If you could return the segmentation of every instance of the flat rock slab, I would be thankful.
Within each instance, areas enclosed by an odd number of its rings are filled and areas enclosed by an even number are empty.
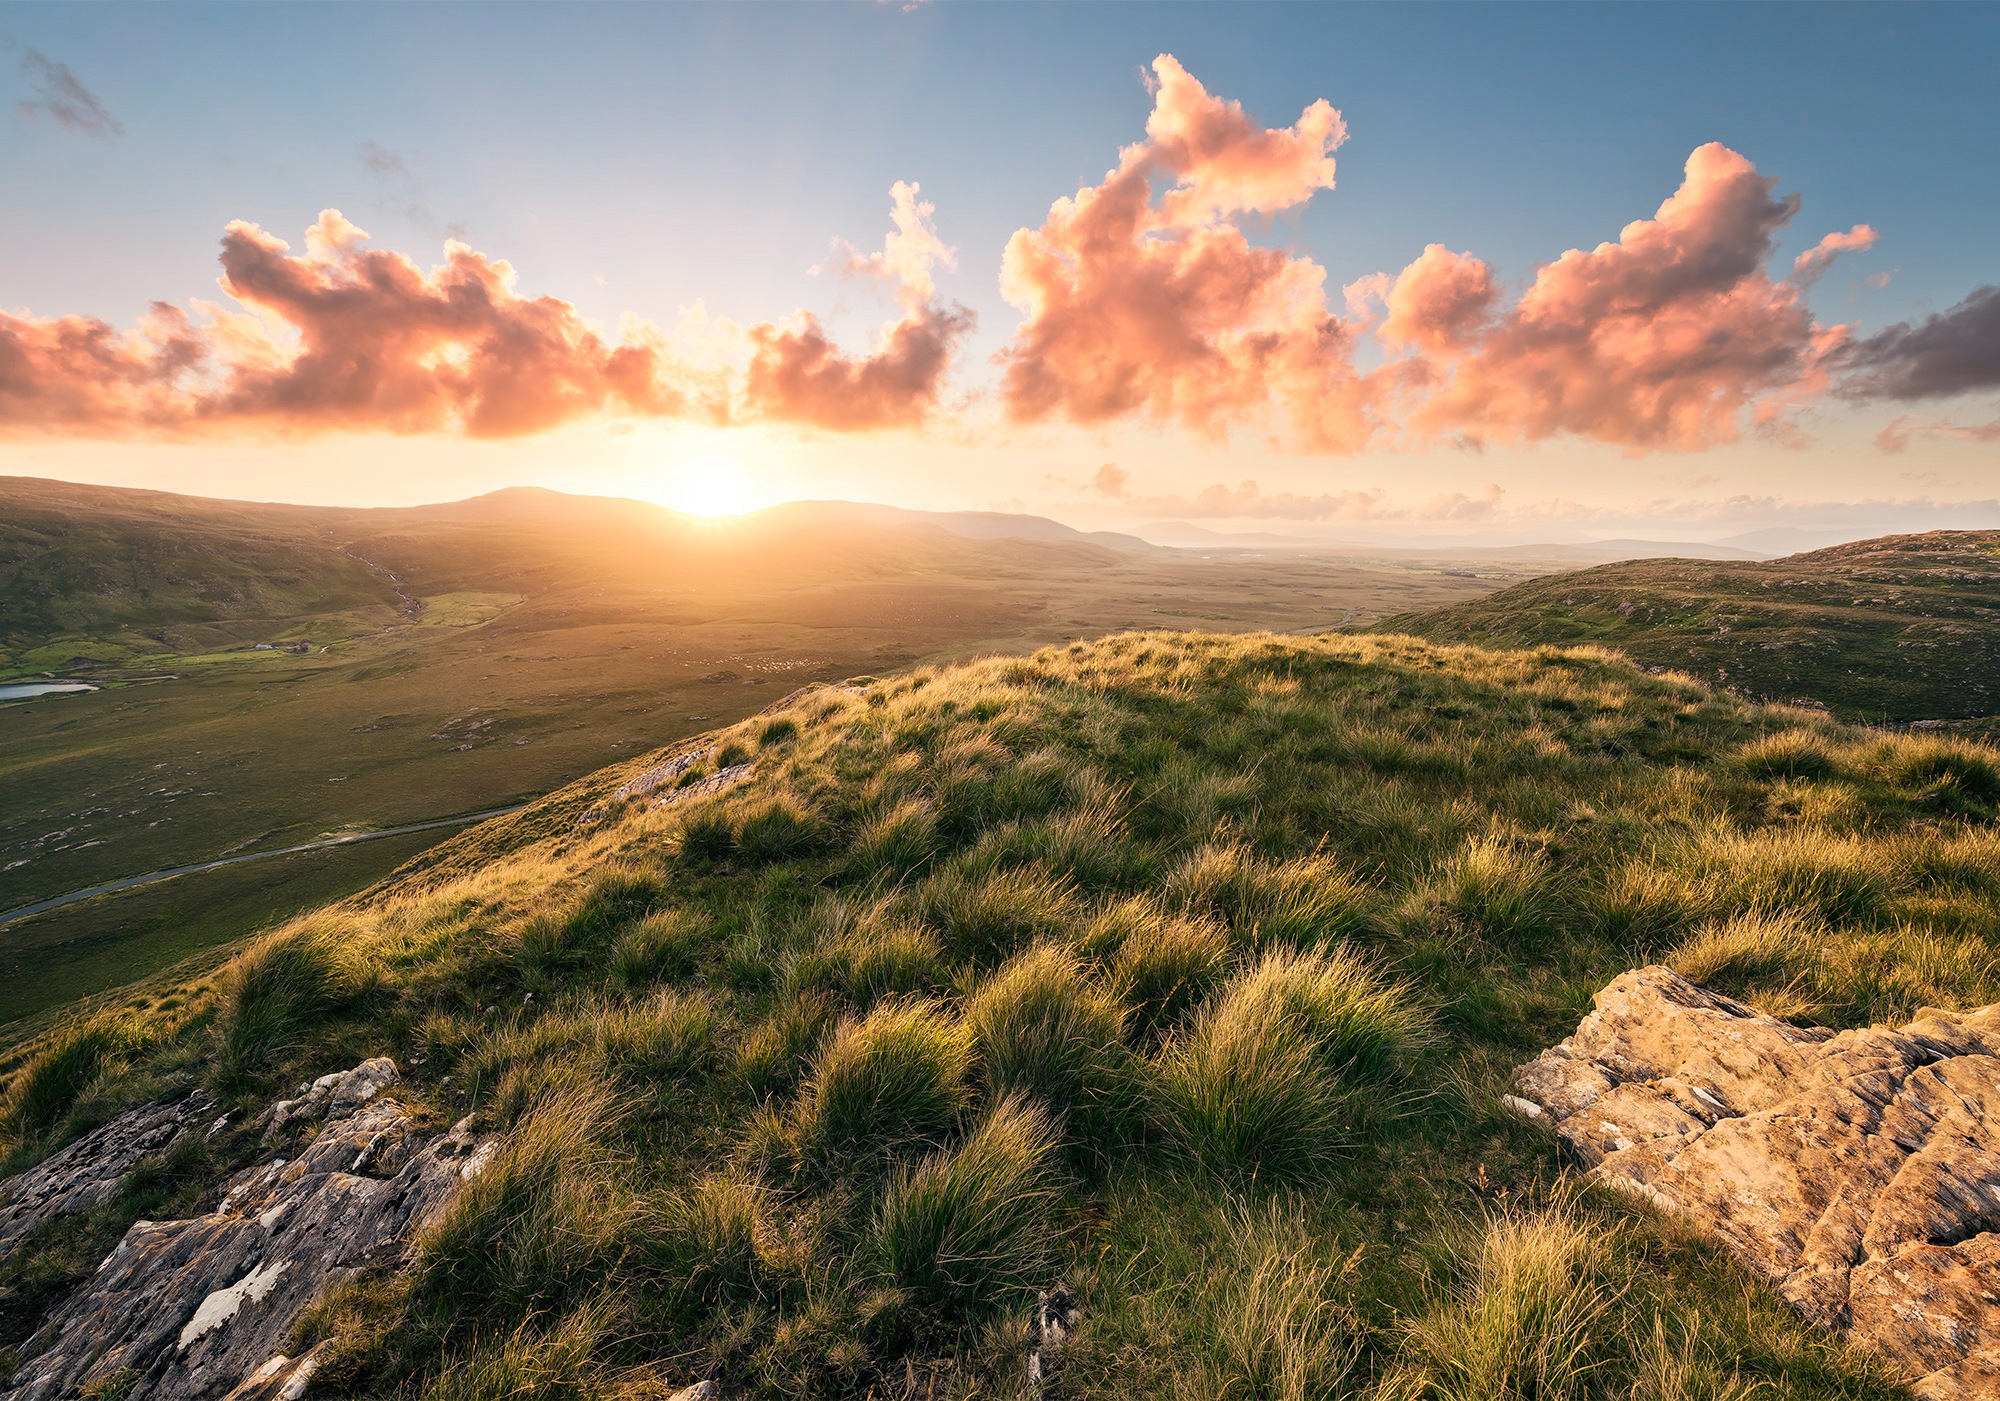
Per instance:
[[[1510,1105],[1531,1118],[1545,1118],[1601,1181],[1642,1194],[1711,1231],[1747,1266],[1769,1281],[1807,1318],[1892,1361],[1933,1401],[2000,1401],[2000,1005],[1960,1015],[1927,1009],[1910,1026],[1838,1032],[1786,1023],[1691,983],[1662,966],[1624,973],[1603,989],[1574,1035],[1520,1069]]]
[[[48,1316],[22,1350],[25,1360],[12,1378],[7,1401],[55,1401],[107,1383],[120,1383],[127,1401],[219,1401],[230,1394],[290,1401],[302,1390],[318,1358],[289,1359],[278,1352],[295,1318],[323,1289],[366,1268],[400,1264],[407,1239],[492,1159],[498,1142],[474,1137],[463,1124],[446,1135],[423,1136],[409,1110],[383,1091],[396,1078],[393,1064],[379,1060],[314,1085],[309,1113],[328,1118],[294,1158],[275,1157],[232,1179],[217,1211],[183,1221],[135,1223],[90,1279]],[[296,1102],[267,1116],[275,1122],[298,1119]]]

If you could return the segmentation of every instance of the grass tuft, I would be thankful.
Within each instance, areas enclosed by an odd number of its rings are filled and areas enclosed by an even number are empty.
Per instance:
[[[0,1105],[0,1126],[12,1141],[34,1141],[58,1127],[97,1081],[118,1071],[141,1042],[126,1022],[99,1017],[69,1022],[52,1032],[10,1081]]]
[[[500,1156],[461,1190],[439,1218],[421,1232],[414,1243],[411,1282],[413,1306],[427,1327],[444,1337],[471,1337],[495,1319],[526,1318],[580,1300],[594,1287],[615,1255],[630,1207],[617,1191],[607,1139],[615,1120],[612,1097],[602,1086],[573,1078],[569,1087],[540,1101],[512,1131]]]
[[[1226,1177],[1306,1178],[1353,1137],[1361,1108],[1351,1093],[1354,1083],[1383,1073],[1426,1033],[1426,1018],[1410,1004],[1408,989],[1379,981],[1356,956],[1345,950],[1326,956],[1276,950],[1234,980],[1186,1031],[1171,1039],[1159,1058],[1157,1089],[1167,1132],[1184,1153],[1203,1168]]]
[[[1736,753],[1737,762],[1749,777],[1761,779],[1786,779],[1826,780],[1838,776],[1840,767],[1823,733],[1803,729],[1792,729],[1763,737],[1739,748]]]
[[[1474,1243],[1460,1247],[1453,1262],[1457,1278],[1445,1297],[1408,1327],[1409,1374],[1398,1394],[1427,1401],[1500,1401],[1505,1398],[1563,1401],[1583,1395],[1605,1341],[1601,1324],[1617,1300],[1617,1292],[1598,1277],[1594,1266],[1604,1246],[1603,1232],[1560,1205],[1541,1216],[1494,1216]]]
[[[984,873],[953,866],[934,874],[917,889],[913,902],[918,916],[941,935],[947,950],[954,956],[978,964],[996,964],[1033,941],[1060,938],[1078,918],[1078,903],[1071,883],[1032,867]]]
[[[1041,1108],[1011,1097],[1001,1099],[963,1143],[900,1172],[886,1189],[871,1229],[871,1240],[891,1281],[930,1306],[960,1316],[977,1316],[1004,1302],[1026,1303],[1033,1288],[1046,1287],[1055,1239],[1050,1213],[1057,1186],[1052,1166],[1058,1135],[1054,1120]]]
[[[1039,945],[1019,955],[982,983],[967,1003],[965,1018],[988,1091],[996,1098],[1017,1094],[1046,1107],[1059,1123],[1069,1119],[1075,1133],[1101,1147],[1122,1119],[1131,1079],[1123,1038],[1124,1009],[1113,996],[1092,984],[1071,952],[1054,945]]]
[[[941,1143],[957,1124],[969,1101],[970,1043],[961,1025],[935,1006],[920,1002],[882,1004],[864,1018],[843,1020],[815,1059],[790,1126],[792,1144],[801,1161],[825,1172],[872,1164],[884,1153],[915,1145]]]
[[[238,1086],[267,1068],[278,1055],[298,1050],[323,1022],[360,989],[360,961],[368,931],[354,918],[321,913],[256,940],[223,969],[221,1006],[216,1025],[218,1043],[215,1070],[223,1085]]]

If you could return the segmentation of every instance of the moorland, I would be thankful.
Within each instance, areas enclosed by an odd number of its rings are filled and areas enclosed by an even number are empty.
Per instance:
[[[756,1397],[1016,1396],[1034,1293],[1061,1279],[1084,1310],[1062,1377],[1067,1398],[1824,1398],[1907,1397],[1883,1366],[1809,1326],[1711,1243],[1640,1204],[1579,1187],[1548,1131],[1502,1109],[1511,1068],[1564,1035],[1613,974],[1653,960],[1781,1013],[1845,1027],[2000,999],[2000,753],[1956,736],[1868,730],[1638,665],[1597,647],[1493,651],[1396,637],[1136,633],[806,690],[741,721],[620,763],[444,843],[391,882],[266,933],[212,975],[164,980],[102,1004],[13,1053],[0,1124],[13,1165],[33,1160],[122,1105],[200,1084],[241,1114],[133,1175],[96,1211],[44,1224],[0,1269],[0,1344],[18,1344],[43,1304],[92,1271],[132,1219],[186,1212],[259,1151],[251,1111],[304,1078],[386,1053],[408,1069],[403,1093],[439,1126],[464,1116],[508,1134],[503,1153],[415,1243],[409,1266],[353,1276],[302,1320],[296,1345],[328,1344],[314,1388],[343,1396],[656,1398],[701,1375]],[[678,783],[638,793],[633,781],[683,759]]]
[[[1879,723],[1956,722],[1969,729],[2000,711],[2000,531],[1955,531],[1878,538],[1764,561],[1633,560],[1526,581],[1480,599],[1386,619],[1379,630],[1491,646],[1594,643],[1617,648],[1646,666],[1688,672],[1756,698],[1822,706],[1844,719]]]
[[[1469,569],[1420,558],[1362,564],[1312,556],[1163,550],[1129,537],[1084,534],[1039,518],[983,513],[933,515],[843,503],[796,503],[720,524],[640,503],[522,489],[430,508],[351,510],[233,502],[11,477],[0,481],[0,681],[74,677],[102,689],[0,705],[0,913],[135,874],[520,804],[618,759],[753,713],[800,685],[1143,627],[1312,631],[1469,598],[1541,568],[1533,560]],[[439,839],[433,830],[239,865],[99,897],[0,926],[0,1023],[126,982],[370,883]]]

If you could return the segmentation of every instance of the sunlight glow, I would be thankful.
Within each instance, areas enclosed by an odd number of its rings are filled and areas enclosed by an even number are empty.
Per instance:
[[[678,479],[666,494],[667,504],[676,509],[704,517],[722,517],[742,514],[754,508],[756,503],[752,485],[739,465],[724,458],[706,457],[683,461],[676,475]]]

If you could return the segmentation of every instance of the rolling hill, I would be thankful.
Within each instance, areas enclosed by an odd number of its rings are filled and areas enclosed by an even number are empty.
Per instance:
[[[1965,721],[2000,713],[2000,532],[1966,531],[1883,537],[1765,561],[1636,560],[1540,578],[1437,610],[1396,615],[1378,628],[1440,641],[1512,646],[1593,642],[1620,649],[1645,666],[1684,671],[1756,699],[1813,702],[1846,719],[1890,722]]]
[[[1641,1202],[1580,1188],[1548,1130],[1503,1107],[1512,1068],[1570,1032],[1593,993],[1625,968],[1660,959],[1786,1015],[1852,1027],[2000,998],[1999,753],[1959,739],[1848,728],[1588,649],[1497,652],[1381,636],[1237,637],[1153,631],[803,691],[750,718],[633,757],[445,844],[383,885],[262,937],[215,975],[160,978],[99,1003],[1,1062],[0,1152],[31,1163],[126,1104],[201,1088],[203,1128],[92,1211],[51,1222],[0,1265],[0,1348],[16,1347],[138,1220],[191,1214],[259,1158],[264,1105],[303,1080],[390,1055],[421,1122],[506,1134],[500,1156],[401,1262],[370,1260],[288,1334],[291,1356],[315,1346],[313,1386],[335,1396],[662,1398],[701,1378],[735,1399],[1019,1397],[1038,1293],[1061,1281],[1082,1313],[1061,1360],[1061,1397],[1396,1401],[1644,1397],[1891,1401],[1911,1394],[1884,1364],[1815,1329],[1712,1242]],[[130,1384],[111,1356],[88,1395]]]
[[[1038,518],[976,514],[970,522],[815,502],[712,523],[644,503],[520,489],[438,506],[355,511],[240,503],[13,478],[0,480],[0,681],[49,673],[90,679],[100,691],[0,705],[0,914],[126,876],[522,803],[628,754],[747,715],[802,684],[1145,626],[1313,630],[1471,596],[1505,582],[1327,561],[1214,560],[1084,536]],[[0,1022],[137,975],[374,880],[440,835],[397,836],[182,877],[0,925]]]

